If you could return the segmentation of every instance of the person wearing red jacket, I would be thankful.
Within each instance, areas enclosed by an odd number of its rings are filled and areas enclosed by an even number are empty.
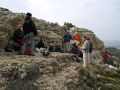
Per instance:
[[[75,32],[72,36],[72,40],[73,40],[75,44],[76,42],[76,45],[79,45],[81,38],[78,32]]]
[[[108,64],[109,62],[109,55],[107,51],[105,51],[102,56],[103,60],[104,65],[105,64]]]

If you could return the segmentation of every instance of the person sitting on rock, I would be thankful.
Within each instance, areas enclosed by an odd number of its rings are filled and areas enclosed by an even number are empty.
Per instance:
[[[22,50],[24,44],[26,43],[26,38],[25,40],[24,34],[22,28],[22,23],[20,21],[19,23],[16,30],[14,31],[13,38],[14,42],[18,45],[14,47],[17,47],[15,49],[19,46],[20,46]]]
[[[76,42],[76,46],[77,44],[78,46],[81,40],[81,38],[79,34],[77,33],[79,32],[76,32],[72,34],[72,39],[75,44]]]
[[[78,46],[79,50],[78,54],[79,58],[83,59],[83,53],[81,48],[83,45],[83,43],[81,41]]]
[[[45,47],[44,43],[42,39],[40,39],[37,45],[36,50],[37,52],[41,52],[42,48],[46,48]]]
[[[102,56],[103,60],[104,65],[105,64],[109,64],[109,55],[107,51],[106,51],[102,53],[104,54]]]
[[[73,45],[72,43],[72,47],[71,52],[74,54],[78,54],[79,50],[78,46],[77,46],[75,42]]]
[[[77,62],[81,62],[83,56],[82,52],[76,44],[75,42],[73,45],[72,43],[72,47],[71,51],[74,55],[74,58],[77,58],[75,59]]]

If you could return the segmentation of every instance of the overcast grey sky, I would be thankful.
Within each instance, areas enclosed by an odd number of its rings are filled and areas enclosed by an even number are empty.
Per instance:
[[[90,29],[92,31],[101,39],[104,40],[120,40],[120,0],[0,0],[0,7],[4,7],[7,8],[12,11],[17,12],[24,12],[22,13],[30,12],[32,13],[34,17],[36,17],[40,19],[43,19],[47,21],[53,22],[57,22],[61,25],[63,25],[64,22],[70,22],[79,27],[84,28]]]

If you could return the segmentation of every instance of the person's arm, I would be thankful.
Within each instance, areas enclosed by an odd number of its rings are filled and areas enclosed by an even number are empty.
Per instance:
[[[31,21],[32,27],[32,28],[34,35],[38,35],[38,33],[35,25],[33,21]]]
[[[84,42],[81,48],[81,50],[85,50],[85,42]]]

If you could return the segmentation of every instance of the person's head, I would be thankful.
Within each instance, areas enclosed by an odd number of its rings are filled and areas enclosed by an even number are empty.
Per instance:
[[[66,33],[67,35],[69,32],[69,30],[67,30]]]
[[[76,34],[78,34],[77,30],[75,33]]]
[[[32,14],[28,12],[26,15],[26,18],[31,19],[32,18]]]
[[[83,41],[87,40],[87,38],[88,37],[84,36]]]
[[[90,43],[90,38],[88,38],[87,39]]]
[[[108,53],[106,50],[105,53]]]
[[[22,29],[22,25],[23,26],[22,22],[19,22],[17,26],[17,28]]]
[[[39,41],[42,42],[43,42],[43,39],[41,37]]]

